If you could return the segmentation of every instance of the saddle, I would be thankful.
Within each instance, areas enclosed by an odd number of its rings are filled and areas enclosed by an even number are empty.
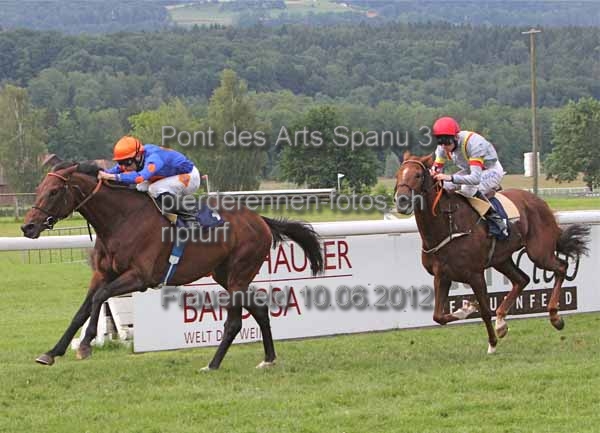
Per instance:
[[[496,192],[489,202],[482,200],[476,197],[472,197],[465,194],[459,190],[455,192],[467,199],[469,204],[483,219],[493,203],[497,212],[501,214],[505,213],[509,221],[515,220],[520,218],[520,214],[518,209],[510,199],[500,192]]]
[[[221,217],[216,211],[211,209],[205,201],[203,201],[192,209],[176,206],[175,208],[180,213],[172,213],[164,211],[161,206],[153,196],[149,195],[158,211],[174,225],[177,231],[169,258],[169,267],[159,287],[163,287],[168,286],[169,280],[175,273],[178,264],[184,253],[185,248],[188,241],[188,236],[180,237],[179,230],[183,230],[188,233],[211,229],[223,225],[225,221]]]
[[[223,225],[224,221],[217,211],[210,208],[206,202],[204,201],[193,209],[183,209],[183,207],[179,213],[165,212],[155,198],[149,195],[158,211],[174,225],[181,227],[192,226],[188,228],[193,228],[193,222],[198,223],[204,230]]]

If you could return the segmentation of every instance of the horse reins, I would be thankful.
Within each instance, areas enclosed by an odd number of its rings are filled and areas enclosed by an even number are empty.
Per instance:
[[[76,211],[86,204],[99,191],[101,187],[104,182],[100,179],[90,194],[86,196],[78,185],[71,185],[68,178],[57,173],[51,172],[46,175],[51,176],[58,178],[64,182],[65,182],[65,189],[72,187],[78,190],[81,194],[85,196],[83,200],[73,209],[73,212]],[[40,211],[48,216],[44,224],[48,229],[53,229],[54,226],[61,218],[55,216],[47,210],[41,207],[33,205],[32,208]],[[92,237],[91,228],[89,222],[87,222],[88,232],[91,240],[93,240]],[[66,203],[66,196],[65,201]]]
[[[450,229],[450,234],[433,248],[428,249],[422,248],[423,253],[428,254],[436,253],[438,251],[453,240],[460,237],[470,234],[470,232],[464,232],[454,233],[452,229],[452,225],[449,221]],[[420,185],[423,192],[427,192],[427,188],[425,188],[425,179],[429,174],[428,169],[421,161],[415,160],[406,160],[400,165],[402,166],[408,163],[414,163],[418,165],[423,169],[424,175]],[[432,212],[433,216],[437,216],[436,209],[443,193],[443,184],[441,181],[434,184],[438,189],[432,205]],[[408,184],[402,183],[395,186],[395,192],[399,186],[407,187],[410,191],[414,193],[414,191]]]

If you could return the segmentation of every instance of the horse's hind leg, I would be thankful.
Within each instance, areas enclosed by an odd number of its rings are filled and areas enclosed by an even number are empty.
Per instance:
[[[510,257],[507,260],[493,267],[507,277],[512,282],[512,288],[508,295],[504,299],[500,306],[496,310],[496,325],[495,327],[498,338],[502,338],[508,333],[508,326],[505,320],[505,318],[517,298],[530,281],[529,276],[519,269]]]
[[[557,257],[552,249],[550,249],[541,254],[537,254],[531,251],[528,251],[528,255],[537,267],[553,272],[554,274],[555,281],[550,300],[547,308],[551,324],[558,330],[562,330],[564,327],[564,322],[558,313],[559,307],[559,302],[562,285],[565,278],[568,265],[567,260]]]
[[[564,327],[564,322],[558,313],[561,290],[566,274],[568,264],[567,260],[561,259],[554,255],[553,256],[553,262],[555,281],[550,300],[547,310],[548,310],[551,323],[557,330],[562,330]]]
[[[254,304],[246,307],[258,324],[261,330],[265,356],[263,361],[257,365],[257,368],[264,368],[273,366],[275,362],[276,357],[270,324],[269,307],[265,305],[258,305]]]
[[[204,371],[218,369],[230,346],[242,327],[242,307],[239,303],[236,305],[230,304],[227,308],[227,318],[224,325],[224,330],[223,337],[217,351],[208,366],[201,369]],[[233,300],[239,301],[234,292],[230,290],[229,283],[229,271],[226,264],[221,264],[213,270],[213,278],[223,287],[227,290],[230,297],[230,302]]]
[[[242,306],[238,304],[239,305],[231,305],[227,307],[227,318],[224,325],[224,330],[223,337],[213,358],[207,367],[202,370],[215,370],[219,368],[222,361],[233,341],[241,329],[242,327]]]
[[[243,301],[249,297],[248,288],[252,280],[259,270],[263,260],[256,260],[253,246],[251,251],[244,249],[239,250],[235,257],[233,257],[226,263],[219,265],[214,271],[214,276],[216,281],[228,290],[230,298],[229,304],[227,308],[227,318],[224,327],[224,333],[220,344],[213,358],[207,367],[203,368],[204,371],[218,369],[230,346],[242,327],[242,306],[252,309],[252,302]],[[244,296],[239,296],[235,293],[244,291]],[[262,332],[264,333],[261,323],[257,320]],[[257,257],[263,258],[266,253]],[[272,345],[272,338],[269,343]],[[228,263],[233,263],[232,267]],[[266,336],[271,336],[269,332]]]

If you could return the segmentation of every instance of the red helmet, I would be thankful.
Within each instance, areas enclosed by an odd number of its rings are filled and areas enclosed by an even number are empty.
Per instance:
[[[433,128],[433,135],[438,136],[443,135],[454,136],[460,132],[460,127],[457,121],[450,117],[442,117],[435,121]]]

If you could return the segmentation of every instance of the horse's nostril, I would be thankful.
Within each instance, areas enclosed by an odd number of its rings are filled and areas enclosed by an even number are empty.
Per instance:
[[[32,228],[33,228],[34,224],[32,223],[26,223],[28,224],[23,224],[21,227],[21,229],[24,233]]]

